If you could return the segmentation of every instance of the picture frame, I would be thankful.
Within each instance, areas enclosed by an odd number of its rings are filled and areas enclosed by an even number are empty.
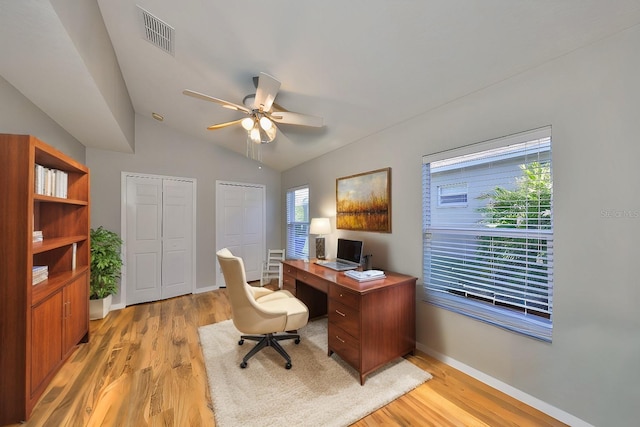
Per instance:
[[[390,233],[391,229],[391,168],[384,168],[336,179],[336,229]]]

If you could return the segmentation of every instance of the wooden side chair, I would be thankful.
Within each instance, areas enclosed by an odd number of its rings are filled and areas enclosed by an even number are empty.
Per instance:
[[[283,267],[282,263],[285,259],[285,249],[269,249],[267,259],[262,265],[262,269],[260,283],[261,287],[269,283],[273,279],[278,279],[278,288],[282,290],[283,272]]]

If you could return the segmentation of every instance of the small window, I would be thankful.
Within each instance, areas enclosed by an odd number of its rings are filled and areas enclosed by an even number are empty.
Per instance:
[[[308,240],[309,218],[309,188],[305,186],[304,187],[292,188],[287,191],[287,251],[286,249],[287,258],[296,259],[303,259],[308,258]]]
[[[467,201],[468,189],[466,183],[462,183],[460,184],[454,184],[438,186],[438,207],[467,207]]]

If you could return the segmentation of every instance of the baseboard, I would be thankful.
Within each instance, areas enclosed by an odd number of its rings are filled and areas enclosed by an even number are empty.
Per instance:
[[[211,286],[210,286],[202,288],[196,288],[193,292],[193,294],[198,294],[216,290],[220,288],[219,286],[215,285]]]
[[[568,425],[575,427],[594,427],[594,426],[562,410],[501,381],[450,357],[430,349],[419,343],[416,344],[417,349],[446,364],[516,399]]]
[[[206,287],[194,289],[192,293],[194,294],[198,294],[207,292],[219,289],[219,286],[215,285],[214,285]],[[124,303],[120,303],[116,304],[112,304],[110,310],[111,311],[122,309],[126,308],[127,305]]]
[[[120,309],[124,309],[126,306],[127,305],[123,303],[119,303],[117,304],[112,304],[109,311],[119,310]]]

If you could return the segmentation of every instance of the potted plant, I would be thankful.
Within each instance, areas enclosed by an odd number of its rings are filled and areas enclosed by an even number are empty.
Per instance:
[[[120,252],[123,241],[117,234],[100,226],[96,229],[91,229],[90,235],[91,245],[90,250],[91,254],[90,293],[90,319],[92,320],[104,318],[110,310],[112,295],[118,291],[118,279],[120,278],[122,263]]]

